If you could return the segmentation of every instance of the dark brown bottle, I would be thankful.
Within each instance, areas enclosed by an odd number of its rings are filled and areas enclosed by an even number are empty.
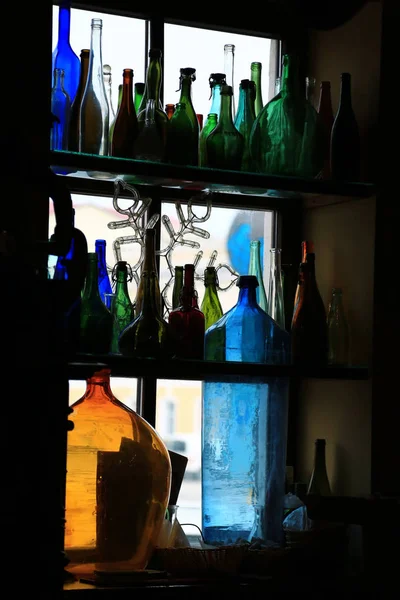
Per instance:
[[[305,262],[301,262],[299,276],[299,296],[297,305],[293,316],[291,330],[292,359],[294,364],[306,366],[326,366],[328,356],[328,333],[325,307],[318,289],[315,272],[315,253],[307,253]]]
[[[175,111],[175,105],[170,103],[165,105],[165,111],[169,119],[172,117]]]
[[[111,143],[111,155],[116,157],[129,158],[134,158],[135,154],[135,142],[138,135],[138,124],[137,117],[134,105],[133,92],[133,70],[126,67],[123,71],[123,87],[121,103],[116,118]]]
[[[90,49],[82,49],[80,55],[81,66],[80,69],[80,79],[76,95],[71,107],[68,138],[68,151],[79,152],[79,128],[80,108],[81,102],[85,88],[88,73]]]
[[[330,156],[331,175],[333,179],[345,181],[358,181],[360,176],[360,140],[358,126],[352,106],[351,89],[351,75],[348,73],[341,73],[341,87],[339,107],[333,124],[331,137]]]
[[[322,177],[326,179],[330,178],[330,151],[332,127],[334,122],[334,118],[332,106],[331,93],[331,85],[330,81],[321,81],[320,88],[320,94],[318,108],[318,119],[322,153],[323,153],[323,160]]]

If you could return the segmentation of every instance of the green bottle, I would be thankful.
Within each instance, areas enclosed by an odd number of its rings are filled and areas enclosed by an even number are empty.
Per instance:
[[[283,72],[280,92],[266,104],[257,117],[250,136],[250,153],[255,166],[255,170],[261,173],[303,177],[315,177],[321,169],[323,156],[320,146],[316,110],[305,97],[304,88],[304,79],[299,77],[298,57],[286,54],[283,61]]]
[[[257,302],[260,307],[267,313],[268,307],[267,298],[264,284],[261,263],[261,244],[260,240],[252,240],[250,243],[250,257],[248,274],[253,275],[257,277],[258,285],[256,292]]]
[[[115,296],[112,302],[111,311],[114,318],[113,333],[112,337],[111,352],[119,353],[118,340],[121,333],[134,319],[134,309],[129,296],[128,287],[128,266],[126,261],[118,261],[115,268],[115,277],[116,281],[115,290]]]
[[[146,75],[145,89],[141,100],[137,116],[139,125],[139,132],[141,132],[145,126],[146,122],[146,109],[148,106],[148,100],[154,100],[154,113],[156,126],[160,137],[165,148],[167,140],[168,122],[168,118],[162,106],[160,96],[162,77],[162,70],[161,61],[162,51],[159,49],[149,49],[149,55],[150,61]]]
[[[218,296],[217,285],[217,275],[215,267],[209,266],[205,268],[204,279],[205,291],[200,309],[203,313],[205,318],[205,330],[206,330],[223,316],[223,310]]]
[[[116,114],[114,117],[112,122],[110,126],[109,135],[109,150],[111,150],[111,146],[112,142],[114,129],[116,120],[116,117],[118,114],[122,99],[123,91],[123,84],[118,85],[118,102]]]
[[[88,262],[87,276],[85,282],[80,305],[79,352],[93,354],[106,354],[110,351],[114,319],[110,311],[103,302],[100,295],[98,281],[98,257],[96,252],[91,252],[87,254]]]
[[[147,358],[166,358],[169,354],[169,336],[168,325],[161,316],[157,306],[156,297],[158,294],[158,280],[157,273],[153,271],[144,271],[141,276],[141,280],[143,283],[143,304],[140,312],[133,322],[124,329],[119,338],[119,350],[122,355],[130,357]]]
[[[144,92],[145,87],[145,83],[141,82],[138,82],[134,84],[134,103],[136,114],[138,114],[140,106]]]
[[[213,168],[239,171],[241,167],[242,158],[244,147],[244,139],[242,135],[236,128],[232,119],[232,87],[224,84],[221,88],[221,108],[219,121],[216,127],[208,136],[206,140],[207,166]]]
[[[206,139],[209,133],[214,129],[209,122],[210,115],[216,115],[216,118],[212,117],[213,123],[218,121],[220,110],[221,100],[220,93],[221,85],[226,85],[226,76],[222,73],[211,73],[209,78],[211,105],[207,118],[200,133],[199,140],[199,162],[200,166],[206,166],[205,158],[206,156]]]
[[[262,89],[261,83],[262,63],[258,62],[251,62],[251,79],[255,84],[255,98],[254,100],[255,112],[256,118],[263,108]]]
[[[196,79],[196,70],[193,68],[181,68],[179,82],[180,98],[173,115],[170,120],[169,125],[167,148],[167,158],[169,162],[176,164],[198,166],[199,136],[200,131],[198,119],[192,101],[192,84]]]
[[[254,107],[255,83],[247,78],[240,81],[239,92],[239,98],[238,109],[234,123],[239,132],[243,135],[244,141],[244,147],[241,168],[242,171],[251,171],[251,160],[249,150],[250,133],[256,117]]]
[[[174,283],[172,297],[172,308],[173,310],[179,307],[181,303],[180,302],[180,296],[183,285],[183,266],[176,266],[174,270]]]
[[[199,166],[203,167],[207,167],[207,162],[206,141],[209,135],[215,128],[217,126],[218,118],[216,113],[210,113],[207,117],[206,123],[201,131],[200,135],[199,148]]]

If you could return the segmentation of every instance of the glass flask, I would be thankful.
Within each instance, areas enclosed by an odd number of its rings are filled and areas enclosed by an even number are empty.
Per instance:
[[[235,48],[235,44],[224,44],[224,68],[226,76],[226,84],[232,87],[231,115],[233,119],[236,112],[235,105],[234,82],[234,68]]]
[[[261,111],[263,107],[262,90],[261,80],[262,70],[262,62],[251,62],[251,79],[255,84],[255,97],[254,104],[255,116],[257,117]]]
[[[158,271],[156,261],[156,252],[155,248],[156,232],[155,228],[148,228],[145,230],[144,241],[144,258],[142,268],[142,272],[153,272],[158,276]],[[142,309],[143,303],[144,287],[144,283],[142,280],[142,276],[140,276],[135,301],[135,315],[138,316]],[[154,283],[155,287],[155,302],[159,314],[162,314],[162,307],[161,294],[158,277]]]
[[[172,309],[177,309],[180,305],[180,296],[183,285],[183,266],[175,266],[174,271],[174,282],[172,296]]]
[[[343,293],[341,288],[336,287],[332,289],[331,299],[329,304],[327,321],[328,331],[328,363],[332,365],[345,366],[349,365],[349,330],[343,304]]]
[[[73,429],[68,432],[66,494],[65,550],[70,561],[68,568],[72,570],[84,568],[86,573],[91,570],[130,571],[145,569],[160,533],[169,499],[171,480],[171,464],[168,451],[160,436],[142,417],[119,401],[112,392],[110,385],[110,369],[100,369],[88,378],[85,394],[71,406],[72,412],[68,419],[73,423]]]
[[[179,82],[180,98],[175,110],[169,122],[167,146],[167,158],[169,162],[176,164],[198,166],[199,138],[199,125],[195,110],[192,101],[192,84],[196,79],[196,70],[193,68],[181,68]]]
[[[54,68],[64,70],[64,88],[69,97],[72,105],[75,98],[79,84],[81,64],[78,57],[71,47],[70,42],[71,12],[71,4],[70,0],[60,0],[58,19],[58,35],[57,44],[52,54],[52,79],[54,76]]]
[[[50,148],[53,150],[66,150],[68,142],[68,129],[71,105],[69,96],[68,95],[64,88],[64,70],[55,67],[54,72],[54,82],[51,94],[51,113],[58,119],[53,122],[50,137]]]
[[[113,292],[108,271],[106,257],[106,240],[102,239],[95,239],[95,251],[98,257],[98,281],[100,296],[105,305],[110,309],[110,305],[106,298],[105,294],[112,294]]]
[[[261,173],[309,177],[314,177],[319,173],[322,163],[317,126],[317,113],[315,109],[305,97],[304,88],[300,85],[298,60],[297,56],[285,54],[283,64],[283,72],[280,92],[266,104],[257,117],[252,130],[250,144],[250,152],[256,170]]]
[[[332,128],[330,154],[330,159],[331,175],[333,179],[345,181],[358,181],[360,177],[360,153],[361,151],[359,130],[352,104],[351,87],[351,73],[342,73],[339,106]]]
[[[134,85],[134,103],[136,114],[137,115],[139,110],[140,104],[141,103],[145,87],[145,83],[141,82],[136,82]]]
[[[89,59],[90,49],[82,49],[80,55],[80,76],[78,88],[74,101],[72,102],[68,132],[68,151],[79,152],[79,130],[80,108],[81,103],[86,84],[89,65]]]
[[[114,267],[115,279],[115,292],[111,307],[111,312],[114,318],[113,331],[112,337],[111,352],[118,353],[119,351],[118,341],[121,333],[134,319],[134,309],[128,291],[128,283],[132,278],[132,272],[126,261],[118,261]]]
[[[102,19],[96,18],[91,19],[91,40],[87,81],[81,104],[80,115],[79,151],[85,153],[107,156],[109,151],[109,109],[103,75],[102,52]]]
[[[149,99],[147,103],[145,111],[140,112],[138,117],[139,131],[136,141],[135,158],[141,160],[145,160],[157,162],[161,162],[165,160],[165,145],[156,121],[156,105],[154,99]],[[143,112],[144,112],[144,116],[140,116]]]
[[[250,243],[250,259],[249,263],[248,274],[256,276],[258,283],[257,291],[256,294],[257,298],[257,302],[262,309],[266,312],[268,312],[268,306],[267,297],[265,289],[261,260],[261,244],[260,240],[252,240]]]
[[[271,248],[270,251],[271,258],[270,259],[270,272],[268,298],[268,313],[278,324],[283,329],[285,329],[285,315],[284,304],[283,287],[281,263],[281,254],[282,250],[278,248]]]
[[[254,102],[255,88],[254,82],[248,79],[244,79],[240,81],[239,92],[239,100],[238,109],[234,123],[236,128],[242,135],[244,139],[244,146],[241,165],[241,171],[251,171],[251,160],[249,148],[250,135],[253,124],[255,120]]]
[[[162,155],[164,157],[167,138],[168,124],[169,120],[162,106],[161,101],[162,66],[161,62],[162,52],[160,49],[150,48],[149,53],[149,57],[150,61],[147,69],[145,87],[137,115],[139,126],[139,133],[147,125],[149,106],[153,108],[153,117],[158,133],[158,138],[162,143],[164,149]],[[148,100],[154,100],[154,103],[148,104]]]
[[[138,124],[137,117],[134,106],[133,91],[133,69],[123,69],[123,89],[121,103],[119,107],[112,134],[111,145],[111,155],[116,157],[129,158],[135,158],[135,145],[138,134]]]
[[[206,138],[207,167],[214,168],[232,170],[240,170],[244,146],[244,139],[242,135],[236,128],[232,119],[232,87],[224,84],[221,88],[221,106],[220,115],[217,126]]]
[[[194,285],[194,264],[185,264],[184,269],[184,284],[181,291],[180,302],[180,306],[169,313],[169,327],[174,350],[174,356],[187,359],[203,359],[204,355],[204,344],[205,322],[204,315],[197,306],[197,294]]]
[[[218,282],[216,268],[212,266],[208,266],[205,270],[204,275],[204,282],[205,290],[201,306],[201,311],[203,312],[205,319],[205,328],[206,330],[223,316],[223,310],[219,299],[217,290]]]

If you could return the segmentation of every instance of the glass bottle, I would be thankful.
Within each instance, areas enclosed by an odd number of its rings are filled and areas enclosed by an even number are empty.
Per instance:
[[[143,297],[143,301],[139,312],[135,311],[137,316],[122,332],[119,338],[119,350],[122,355],[130,357],[145,358],[164,359],[169,357],[171,348],[168,325],[161,316],[157,304],[157,300],[159,296],[159,286],[157,273],[154,271],[145,271],[142,272],[140,280],[142,287]]]
[[[219,298],[217,289],[218,281],[216,268],[212,266],[208,266],[205,270],[204,275],[204,281],[205,291],[201,305],[201,311],[203,312],[205,319],[205,330],[209,329],[208,328],[222,317],[223,313],[222,307]]]
[[[161,61],[162,53],[160,49],[150,48],[149,53],[150,62],[147,69],[145,87],[137,116],[139,125],[139,132],[145,127],[149,109],[148,100],[154,100],[154,118],[157,129],[165,151],[167,139],[168,124],[169,120],[165,112],[162,107],[160,93],[161,95],[162,71],[162,65]]]
[[[360,176],[360,139],[358,126],[352,106],[351,89],[351,77],[350,73],[341,73],[341,86],[339,106],[332,128],[331,139],[331,153],[330,158],[331,174],[333,179],[345,181],[358,181]]]
[[[331,299],[329,304],[327,321],[328,331],[328,363],[332,365],[345,366],[349,365],[349,329],[343,305],[342,289],[337,287],[332,289]]]
[[[113,292],[108,272],[107,264],[106,259],[106,240],[102,239],[95,239],[95,251],[98,257],[98,284],[99,288],[100,296],[105,305],[110,309],[110,304],[105,295],[108,294],[112,294]]]
[[[198,166],[199,134],[199,125],[195,110],[192,101],[192,84],[196,79],[196,69],[192,68],[181,68],[179,82],[180,98],[175,111],[170,120],[168,133],[167,152],[167,158],[169,162],[176,164]]]
[[[250,152],[256,170],[261,173],[308,177],[315,177],[319,172],[322,164],[317,127],[317,112],[306,99],[303,86],[300,86],[298,56],[285,54],[284,58],[281,91],[267,103],[257,117],[252,130],[250,142]]]
[[[169,324],[172,341],[174,349],[174,355],[179,358],[192,359],[203,359],[204,355],[204,344],[205,322],[204,314],[195,306],[193,306],[193,298],[196,293],[194,285],[194,264],[185,264],[184,269],[184,285],[181,290],[180,305],[177,309],[173,310],[169,313]]]
[[[236,111],[235,106],[234,83],[234,67],[235,45],[233,44],[224,44],[224,68],[226,76],[226,84],[232,87],[231,115],[233,120]]]
[[[199,131],[200,133],[203,127],[203,114],[197,113],[196,112],[196,116],[199,126]]]
[[[75,98],[72,104],[71,108],[68,132],[68,151],[79,152],[79,130],[80,108],[81,103],[86,84],[88,72],[90,49],[82,49],[80,55],[80,76],[78,88]]]
[[[66,306],[71,306],[74,301],[81,297],[81,293],[83,288],[86,276],[86,272],[88,247],[86,238],[83,232],[75,226],[75,209],[73,209],[73,230],[71,242],[68,252],[65,256],[58,256],[53,277],[54,280],[69,281],[69,289],[73,291],[71,298]]]
[[[316,78],[307,76],[305,79],[305,92],[306,98],[315,109],[316,107],[316,100],[315,96],[316,92]]]
[[[263,107],[262,90],[261,78],[262,70],[262,62],[251,62],[251,79],[255,84],[255,103],[254,101],[255,116],[257,117],[261,111]]]
[[[275,80],[274,93],[274,95],[276,95],[280,92],[281,88],[281,77],[277,77]]]
[[[218,123],[214,130],[209,134],[206,140],[207,166],[213,168],[232,170],[240,170],[244,146],[244,139],[242,135],[236,128],[232,119],[232,86],[225,85],[221,87],[221,109]]]
[[[115,122],[111,144],[111,155],[116,157],[131,158],[135,158],[135,144],[138,133],[138,124],[137,117],[134,106],[133,93],[133,70],[129,68],[123,69],[123,89],[121,102]]]
[[[242,79],[239,88],[239,99],[238,108],[234,123],[236,128],[242,135],[244,139],[244,148],[242,157],[241,170],[244,171],[251,171],[251,159],[249,149],[250,133],[256,117],[254,107],[255,83],[248,79]]]
[[[153,552],[161,530],[169,498],[171,482],[171,464],[168,451],[160,436],[142,417],[118,400],[110,388],[110,369],[96,370],[87,380],[85,394],[71,406],[72,414],[68,416],[74,427],[68,433],[67,452],[65,549],[70,562],[69,567],[84,565],[86,570],[139,571],[145,568]]]
[[[114,118],[110,125],[109,134],[109,150],[111,153],[111,147],[114,129],[115,127],[116,117],[114,117]],[[119,84],[118,89],[118,97],[117,114],[118,116],[118,112],[121,105],[123,92],[123,84]]]
[[[175,104],[170,103],[165,105],[165,111],[169,119],[171,119],[175,111]]]
[[[113,317],[110,311],[105,305],[100,295],[98,280],[98,258],[97,253],[88,252],[87,257],[88,263],[87,270],[87,274],[80,304],[79,352],[93,354],[106,354],[110,351],[113,325]]]
[[[334,119],[331,96],[331,85],[330,81],[322,81],[320,85],[320,94],[318,108],[318,120],[321,137],[321,144],[323,155],[322,177],[326,179],[330,177],[330,151],[331,135]]]
[[[127,261],[118,261],[114,269],[115,277],[115,295],[111,307],[111,312],[114,318],[113,333],[112,337],[111,352],[118,353],[119,351],[118,341],[121,333],[134,319],[134,308],[129,296],[128,287],[129,272]]]
[[[268,312],[268,306],[267,297],[265,289],[264,282],[261,259],[261,244],[260,240],[252,240],[250,243],[250,259],[249,263],[248,274],[256,276],[258,283],[257,291],[256,294],[257,298],[257,302],[262,309],[266,312]]]
[[[174,282],[172,296],[172,309],[174,310],[180,306],[180,296],[183,285],[183,266],[176,266],[174,269]]]
[[[109,107],[109,120],[110,124],[113,122],[116,116],[113,105],[112,98],[112,73],[111,66],[107,64],[103,64],[103,77],[106,93],[106,95]]]
[[[51,150],[66,150],[68,142],[68,128],[71,105],[69,97],[64,88],[64,70],[55,67],[54,72],[54,82],[51,94],[51,112],[58,119],[52,123],[50,138],[50,146]]]
[[[157,162],[162,162],[165,158],[165,145],[156,122],[156,116],[155,99],[149,99],[145,111],[144,121],[139,122],[139,115],[138,118],[139,132],[136,139],[135,152],[135,158],[141,160],[145,160]]]
[[[216,113],[210,113],[207,117],[206,123],[200,133],[199,150],[199,166],[203,167],[207,167],[207,162],[206,141],[209,135],[215,128],[217,126],[218,118]]]
[[[320,496],[331,496],[331,490],[326,467],[326,459],[325,457],[326,439],[315,439],[315,446],[314,461],[312,473],[307,490],[307,494],[310,494]]]
[[[156,273],[157,279],[155,283],[155,302],[158,312],[162,315],[162,308],[161,295],[158,278],[158,271],[156,261],[156,252],[155,248],[156,236],[156,230],[153,228],[148,228],[145,230],[144,241],[144,259],[141,271],[149,273],[153,272]],[[143,304],[144,286],[144,281],[140,275],[139,283],[136,294],[135,305],[135,315],[138,316],[142,309]]]
[[[134,85],[134,103],[136,114],[137,116],[144,92],[145,87],[145,83],[141,82],[136,82]]]
[[[328,356],[328,333],[325,307],[318,289],[315,272],[315,253],[307,253],[305,263],[301,263],[299,281],[299,296],[297,306],[293,316],[291,328],[292,358],[294,363],[305,366],[326,366]]]
[[[80,124],[79,147],[80,152],[98,155],[108,155],[109,147],[109,109],[103,76],[102,51],[102,19],[96,18],[91,19],[91,40],[87,81],[81,104],[80,115]]]
[[[279,248],[270,248],[270,272],[268,298],[268,313],[278,324],[283,329],[285,329],[285,316],[284,303],[283,288],[281,264],[281,254],[282,250]]]
[[[299,268],[299,273],[298,282],[300,279],[301,264],[306,262],[307,254],[314,253],[314,243],[311,241],[307,241],[303,240],[301,244],[301,260]],[[299,281],[296,287],[294,302],[293,313],[295,313],[299,297],[300,290],[300,286]],[[301,279],[303,279],[302,273],[301,275]]]
[[[282,521],[285,480],[288,392],[288,378],[273,378],[264,382],[237,382],[204,381],[203,387],[202,430],[203,445],[202,454],[202,532],[207,543],[219,545],[235,544],[248,539],[253,528],[256,508],[262,521],[257,528],[257,537],[278,543],[282,542]],[[257,280],[255,276],[240,276],[237,284],[240,290],[237,304],[205,332],[205,360],[220,360],[246,362],[273,362],[284,357],[266,353],[266,339],[275,340],[276,348],[280,350],[282,342],[289,348],[289,334],[283,331],[256,303]]]
[[[58,22],[58,35],[57,44],[52,55],[52,78],[54,75],[54,68],[64,70],[64,88],[70,99],[70,102],[73,103],[78,89],[80,76],[80,62],[78,57],[71,47],[70,42],[71,10],[71,4],[70,0],[61,0],[59,9]]]

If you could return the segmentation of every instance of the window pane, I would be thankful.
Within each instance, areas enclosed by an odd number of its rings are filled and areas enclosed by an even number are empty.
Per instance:
[[[192,97],[195,111],[206,117],[211,107],[209,80],[210,74],[214,72],[225,72],[224,63],[224,44],[235,44],[234,69],[234,92],[236,108],[239,94],[239,86],[241,79],[250,79],[250,70],[251,62],[262,62],[262,96],[265,105],[269,98],[269,84],[270,76],[275,82],[275,61],[271,59],[272,67],[270,71],[271,39],[216,31],[170,24],[165,24],[164,83],[164,102],[177,104],[181,92],[177,92],[179,85],[180,68],[191,67],[196,69],[196,80],[192,87]]]
[[[103,64],[110,64],[112,71],[112,100],[115,112],[118,105],[118,87],[122,82],[122,73],[124,68],[132,68],[134,72],[134,82],[144,82],[145,46],[145,21],[141,19],[136,19],[91,11],[76,9],[71,9],[71,22],[70,39],[71,47],[79,58],[82,48],[90,49],[91,27],[91,18],[99,18],[103,19],[102,40],[102,54]],[[53,51],[57,43],[58,35],[58,16],[59,10],[58,6],[53,6]]]

